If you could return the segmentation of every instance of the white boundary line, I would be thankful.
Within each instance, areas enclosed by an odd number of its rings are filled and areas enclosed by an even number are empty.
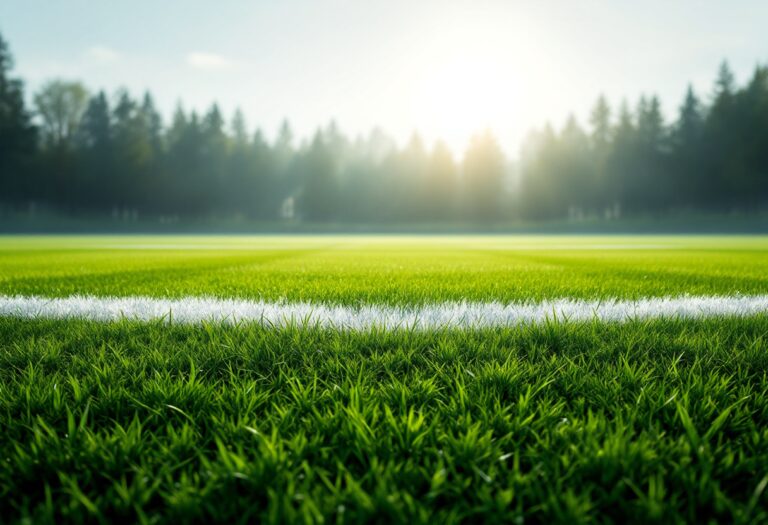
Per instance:
[[[719,317],[741,317],[768,312],[768,295],[751,296],[691,296],[646,298],[637,300],[605,299],[598,300],[558,299],[532,303],[468,302],[449,302],[403,307],[375,304],[359,306],[348,306],[301,302],[277,302],[199,297],[168,299],[137,296],[127,297],[72,296],[63,298],[51,298],[36,296],[0,296],[0,317],[60,319],[81,319],[106,322],[127,319],[146,321],[163,319],[174,323],[193,324],[209,321],[228,323],[254,322],[269,326],[316,325],[344,330],[389,329],[482,328],[542,323],[548,320],[622,322],[632,320],[667,318],[696,319]]]

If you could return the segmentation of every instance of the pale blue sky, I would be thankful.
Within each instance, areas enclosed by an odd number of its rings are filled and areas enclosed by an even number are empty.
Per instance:
[[[717,66],[724,57],[730,60],[739,82],[746,82],[756,63],[768,63],[768,2],[761,0],[600,1],[594,0],[483,1],[413,0],[289,0],[259,1],[145,0],[123,1],[63,0],[3,0],[0,4],[0,31],[11,45],[19,73],[32,91],[51,77],[80,78],[92,89],[126,87],[137,93],[149,88],[167,117],[179,99],[187,108],[204,109],[217,100],[228,115],[239,105],[245,112],[251,127],[261,126],[271,137],[285,116],[301,137],[333,118],[348,134],[367,133],[377,124],[403,142],[417,129],[429,141],[442,136],[460,151],[473,130],[489,126],[497,133],[505,149],[514,155],[526,131],[549,120],[559,126],[572,110],[583,122],[597,94],[603,91],[615,105],[625,96],[633,101],[642,93],[659,93],[668,119],[673,116],[689,80],[703,96],[709,94]]]

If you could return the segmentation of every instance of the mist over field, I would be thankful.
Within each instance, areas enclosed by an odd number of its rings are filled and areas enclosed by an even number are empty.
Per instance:
[[[310,6],[256,10],[266,19],[289,9],[291,19],[302,21],[315,14],[328,25],[311,29],[286,28],[295,39],[308,39],[304,57],[269,31],[251,36],[255,43],[282,42],[264,53],[297,69],[291,73],[274,63],[189,48],[183,66],[173,66],[173,50],[189,38],[151,25],[132,28],[137,36],[155,35],[169,45],[150,58],[144,46],[115,34],[125,50],[98,43],[105,29],[95,26],[92,46],[82,49],[68,43],[69,55],[53,48],[50,39],[29,39],[28,31],[53,19],[30,19],[22,5],[10,5],[0,38],[2,185],[0,208],[9,229],[90,229],[187,230],[197,228],[279,230],[346,229],[489,229],[548,222],[595,225],[599,231],[639,219],[651,221],[650,229],[731,231],[706,217],[743,217],[735,229],[765,229],[768,198],[768,51],[754,37],[750,13],[761,8],[749,2],[730,8],[728,21],[717,18],[720,9],[690,5],[688,12],[669,7],[666,25],[644,25],[648,13],[666,13],[662,5],[637,7],[623,15],[604,5],[584,20],[574,12],[570,27],[538,7],[491,2],[474,10],[462,3],[424,5],[375,10],[383,27],[372,30],[395,48],[371,71],[359,54],[384,52],[359,34],[365,10],[337,5],[317,14]],[[347,128],[335,119],[359,105],[347,90],[357,82],[372,94],[364,120]],[[652,30],[659,45],[645,71],[624,70],[615,57],[632,58]],[[674,71],[665,50],[687,16],[692,41]],[[199,45],[231,47],[223,32],[200,21]],[[579,71],[570,63],[563,45],[553,54],[552,44],[570,36],[569,44],[590,52]],[[409,54],[395,46],[397,34],[388,15],[404,14],[403,35],[411,35]],[[627,35],[604,34],[605,41],[586,36],[608,21],[627,25]],[[167,61],[167,75],[125,81],[127,71],[155,71],[157,61]],[[169,18],[171,13],[139,4],[126,17],[140,13],[155,23]],[[307,90],[290,98],[278,88],[295,84],[298,71],[306,71]],[[273,106],[294,117],[299,109],[316,119],[310,126],[300,113],[301,132],[288,117],[276,122]],[[358,54],[329,40],[331,34],[360,39]],[[245,42],[247,28],[229,18],[232,40]],[[245,86],[269,98],[258,112]],[[41,52],[57,55],[60,67],[42,66]],[[209,103],[184,103],[204,86]],[[694,45],[704,36],[723,43],[722,49]],[[107,27],[114,23],[99,7],[91,13]],[[86,78],[41,74],[46,71],[75,71]],[[333,55],[311,53],[310,46],[333,47]],[[524,32],[509,35],[499,20],[505,20]],[[628,44],[621,52],[610,48],[609,37]],[[409,64],[403,71],[384,73],[395,64]],[[349,67],[343,83],[334,67]],[[739,77],[729,61],[729,51],[738,61]],[[588,92],[582,84],[587,73],[593,75]],[[376,90],[392,84],[388,98]],[[388,131],[374,116],[398,130]],[[9,35],[18,35],[20,53]],[[227,10],[210,15],[220,20]],[[181,82],[169,81],[173,71]],[[77,19],[72,11],[60,16]]]

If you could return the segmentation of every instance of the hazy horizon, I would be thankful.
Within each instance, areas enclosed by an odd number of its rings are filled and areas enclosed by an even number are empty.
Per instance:
[[[290,1],[278,4],[225,2],[207,10],[202,2],[134,2],[122,5],[9,0],[0,5],[0,31],[9,40],[16,63],[15,73],[26,81],[28,99],[49,78],[81,79],[92,90],[104,89],[110,94],[123,85],[136,94],[150,90],[167,122],[179,100],[188,109],[203,111],[216,101],[228,117],[241,106],[251,129],[260,128],[272,139],[282,119],[287,118],[301,139],[332,120],[348,135],[365,135],[378,126],[402,144],[416,131],[430,144],[442,137],[459,157],[473,133],[489,127],[510,157],[516,157],[526,132],[549,122],[559,128],[571,112],[584,124],[598,94],[604,93],[614,107],[624,98],[633,103],[642,94],[659,94],[666,119],[674,118],[689,81],[706,101],[719,63],[727,58],[740,84],[747,80],[756,65],[768,60],[768,42],[763,38],[761,21],[768,18],[768,4],[750,0],[731,4],[686,1],[674,3],[580,2],[420,2],[411,4],[400,0],[375,5],[341,1],[318,2]]]

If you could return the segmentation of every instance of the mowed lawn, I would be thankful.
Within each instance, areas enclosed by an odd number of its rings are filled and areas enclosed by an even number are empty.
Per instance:
[[[66,296],[76,294],[170,297],[196,295],[351,304],[369,303],[414,304],[453,300],[492,301],[534,301],[549,298],[636,298],[691,294],[759,294],[768,292],[768,237],[535,236],[403,236],[313,236],[205,237],[189,236],[86,236],[78,237],[0,237],[0,295]]]
[[[767,523],[768,512],[768,315],[742,318],[634,321],[621,323],[551,321],[537,325],[465,330],[340,330],[295,326],[276,328],[253,323],[181,326],[162,320],[147,322],[0,318],[0,522],[210,522],[551,523]],[[446,237],[328,236],[306,237],[81,236],[0,238],[0,295],[63,297],[73,295],[179,297],[200,295],[352,305],[376,303],[406,305],[465,300],[515,302],[557,298],[635,298],[690,295],[768,294],[768,239],[761,237],[487,236]]]

